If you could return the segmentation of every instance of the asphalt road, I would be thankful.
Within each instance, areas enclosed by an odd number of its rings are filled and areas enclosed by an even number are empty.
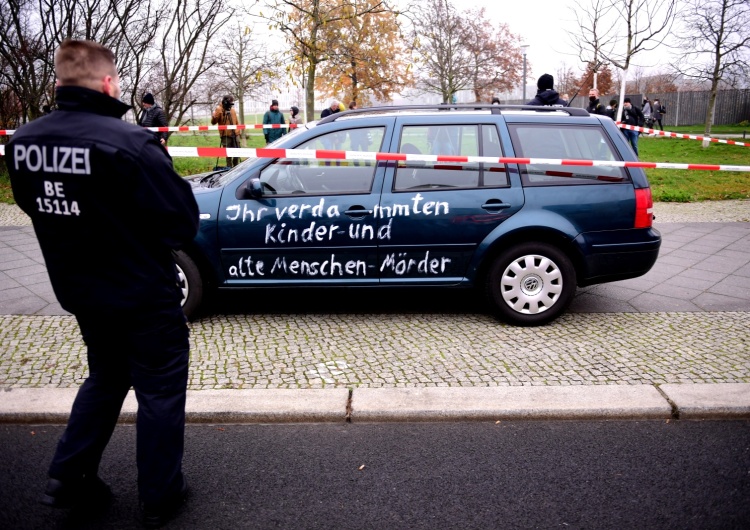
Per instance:
[[[168,528],[201,529],[341,528],[354,529],[404,528],[429,529],[458,528],[571,528],[742,529],[750,527],[750,421],[669,421],[442,423],[381,424],[189,425],[184,468],[193,492],[182,513]],[[79,513],[52,510],[35,503],[45,480],[46,467],[62,428],[58,426],[1,425],[0,438],[4,458],[0,459],[0,529],[134,528],[138,526],[134,449],[135,428],[119,426],[104,458],[100,474],[110,483],[117,497],[111,506]]]

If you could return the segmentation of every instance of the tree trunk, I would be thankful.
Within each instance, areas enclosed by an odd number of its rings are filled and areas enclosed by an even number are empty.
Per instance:
[[[617,110],[616,121],[620,122],[622,118],[624,98],[625,96],[626,82],[628,70],[623,68],[622,73],[622,80],[620,90],[619,101]]]
[[[704,125],[704,134],[708,136],[711,132],[711,128],[713,121],[715,110],[715,105],[717,97],[719,78],[718,80],[715,76],[712,81],[705,124]]]
[[[314,92],[315,70],[315,63],[311,61],[308,67],[307,75],[306,98],[306,119],[308,122],[315,120],[314,111]]]

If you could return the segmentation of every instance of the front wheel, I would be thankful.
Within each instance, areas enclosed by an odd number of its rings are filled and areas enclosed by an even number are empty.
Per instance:
[[[513,324],[525,326],[533,326],[545,324],[557,318],[569,305],[575,292],[576,284],[576,272],[568,256],[558,248],[545,243],[524,243],[511,248],[497,257],[490,267],[485,286],[487,298],[501,318]]]
[[[182,308],[188,320],[192,320],[197,314],[199,308],[203,300],[203,283],[199,268],[191,258],[183,251],[173,251],[178,277],[178,285],[182,292]]]

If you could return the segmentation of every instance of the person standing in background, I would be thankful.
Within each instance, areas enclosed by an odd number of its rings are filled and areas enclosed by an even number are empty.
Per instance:
[[[270,106],[269,110],[265,112],[263,119],[263,125],[270,125],[279,124],[284,125],[286,124],[284,116],[279,110],[278,100],[273,99]],[[263,127],[263,132],[267,145],[279,139],[287,132],[286,128],[269,128]]]
[[[167,127],[168,123],[163,109],[156,103],[153,94],[146,92],[142,99],[142,105],[143,109],[138,120],[138,125],[142,127]],[[162,146],[166,145],[168,138],[167,132],[153,132]]]
[[[568,105],[568,102],[560,97],[557,91],[553,90],[554,80],[553,75],[547,74],[543,74],[538,80],[537,84],[538,90],[534,99],[526,103],[526,105],[564,107]]]
[[[586,109],[590,114],[606,115],[605,108],[599,101],[599,93],[598,89],[594,89],[592,88],[589,92],[589,104]]]
[[[666,112],[665,106],[660,103],[659,99],[655,99],[653,106],[653,118],[658,125],[659,129],[663,131],[663,127],[662,122],[663,116]]]
[[[212,116],[211,125],[229,126],[233,125],[235,126],[239,124],[237,116],[234,107],[234,96],[227,95],[222,98],[221,104],[217,106]],[[234,129],[219,130],[220,138],[220,146],[226,148],[239,148],[239,131]],[[239,162],[239,158],[226,156],[226,163],[228,167],[235,167]]]
[[[633,126],[642,126],[644,118],[642,111],[635,106],[632,105],[630,98],[625,98],[623,104],[622,123]],[[638,131],[622,128],[621,130],[623,134],[629,141],[637,157],[638,155],[638,138],[640,133]]]
[[[331,101],[330,106],[322,111],[320,115],[321,119],[333,114],[337,113],[341,111],[340,104],[338,100],[335,99]]]
[[[302,118],[300,114],[299,113],[299,108],[296,106],[291,106],[290,111],[290,119],[289,121],[290,125],[298,125],[302,123]]]

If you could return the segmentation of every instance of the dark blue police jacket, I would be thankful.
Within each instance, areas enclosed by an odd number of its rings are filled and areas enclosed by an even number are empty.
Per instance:
[[[181,294],[177,284],[172,250],[191,241],[198,230],[198,209],[191,188],[173,169],[170,157],[152,133],[120,119],[130,107],[118,100],[87,88],[66,86],[57,88],[56,101],[59,110],[21,127],[6,148],[7,162],[15,201],[32,219],[56,296],[64,309],[75,314],[123,315],[156,313],[179,308]]]

